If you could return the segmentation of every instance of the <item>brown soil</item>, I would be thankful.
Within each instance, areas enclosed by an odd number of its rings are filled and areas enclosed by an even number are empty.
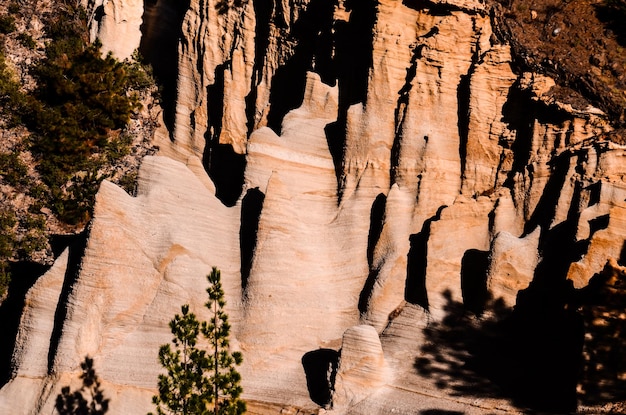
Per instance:
[[[499,0],[494,6],[494,20],[500,31],[500,35],[512,45],[517,64],[524,68],[545,73],[555,78],[560,87],[553,92],[560,98],[578,107],[584,104],[571,90],[579,91],[585,98],[611,116],[617,126],[625,126],[626,119],[626,2],[618,0]]]

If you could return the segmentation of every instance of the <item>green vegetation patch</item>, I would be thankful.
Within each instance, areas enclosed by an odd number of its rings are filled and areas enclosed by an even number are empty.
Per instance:
[[[8,279],[8,260],[30,259],[31,253],[47,249],[46,220],[42,210],[53,214],[56,220],[72,229],[83,227],[90,219],[96,194],[102,180],[106,178],[121,158],[129,154],[133,139],[124,129],[141,108],[140,96],[155,85],[149,70],[141,63],[138,54],[129,61],[120,61],[110,54],[103,54],[101,42],[90,43],[87,14],[77,0],[61,0],[55,3],[54,10],[44,17],[46,46],[44,57],[34,63],[28,70],[37,86],[26,91],[20,84],[20,77],[7,65],[4,41],[0,48],[0,125],[6,132],[13,128],[26,132],[22,139],[0,150],[0,184],[12,186],[16,192],[29,195],[28,215],[25,210],[1,212],[0,267],[0,295],[6,286]],[[16,20],[20,14],[0,16],[0,33],[13,33],[16,29]],[[29,33],[10,34],[28,49],[35,49],[36,43]],[[27,150],[32,157],[27,157],[30,168],[20,155]],[[124,182],[125,187],[132,188],[129,175]],[[13,129],[12,137],[20,136]]]

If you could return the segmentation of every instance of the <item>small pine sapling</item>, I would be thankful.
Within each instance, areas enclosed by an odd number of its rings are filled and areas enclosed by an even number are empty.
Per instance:
[[[207,290],[209,299],[206,305],[212,316],[209,322],[204,321],[200,322],[194,314],[189,312],[189,305],[182,305],[182,315],[176,315],[170,322],[170,328],[173,335],[172,346],[168,344],[161,346],[159,353],[159,361],[166,370],[165,374],[159,375],[158,394],[153,397],[153,403],[157,408],[157,415],[173,414],[192,415],[242,415],[246,409],[245,402],[240,399],[242,391],[240,384],[241,377],[234,367],[242,362],[241,352],[230,353],[229,340],[230,328],[227,315],[224,311],[225,301],[220,279],[220,272],[215,266],[207,277],[210,284]],[[198,343],[205,339],[204,346]]]

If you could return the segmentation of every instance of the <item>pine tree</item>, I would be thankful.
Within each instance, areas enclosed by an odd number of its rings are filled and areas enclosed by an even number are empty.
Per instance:
[[[229,342],[230,326],[227,315],[224,311],[225,301],[220,278],[220,271],[214,266],[212,271],[207,277],[210,285],[207,289],[209,300],[205,305],[210,310],[212,317],[210,323],[202,323],[202,333],[211,345],[213,355],[211,369],[212,373],[210,381],[214,390],[213,396],[217,398],[213,401],[214,407],[212,414],[217,415],[234,415],[243,414],[246,409],[245,402],[239,399],[242,392],[240,384],[241,377],[234,367],[241,364],[242,356],[240,352],[231,353],[229,349]]]
[[[241,377],[234,367],[242,363],[242,358],[239,352],[230,353],[228,340],[230,329],[227,315],[223,309],[225,305],[224,294],[220,280],[220,271],[214,267],[208,278],[210,285],[207,291],[209,299],[206,305],[213,315],[210,322],[200,322],[193,313],[189,313],[189,305],[182,305],[182,315],[177,314],[169,324],[173,335],[173,349],[169,344],[161,346],[159,353],[159,361],[168,373],[159,375],[158,389],[160,393],[152,398],[159,415],[171,414],[194,415],[239,415],[245,412],[245,403],[239,398],[242,392],[240,384]],[[207,340],[208,352],[199,344],[199,340]]]
[[[71,393],[69,386],[63,387],[61,393],[57,397],[55,407],[59,414],[64,415],[104,415],[108,409],[109,399],[104,398],[103,392],[100,388],[100,382],[93,366],[93,359],[86,357],[84,362],[81,365],[82,373],[80,377],[83,382],[82,388]]]

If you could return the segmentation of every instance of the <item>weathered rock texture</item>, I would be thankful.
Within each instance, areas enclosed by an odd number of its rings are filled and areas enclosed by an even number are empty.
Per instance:
[[[191,1],[186,11],[168,0],[141,3],[119,0],[94,5],[94,31],[108,49],[123,57],[140,45],[164,81],[164,127],[157,139],[161,156],[144,159],[136,198],[106,182],[101,186],[84,253],[71,261],[66,253],[29,291],[13,358],[13,377],[0,391],[0,413],[49,413],[61,386],[74,382],[84,355],[92,356],[115,414],[148,412],[160,369],[156,357],[159,345],[169,341],[167,323],[184,302],[202,317],[206,274],[212,265],[221,268],[234,335],[233,346],[244,352],[243,385],[251,413],[412,413],[438,409],[469,413],[515,413],[512,405],[496,397],[449,396],[412,367],[420,356],[429,322],[444,319],[456,303],[480,316],[492,296],[512,308],[519,293],[551,280],[581,288],[611,258],[623,257],[626,147],[606,140],[610,120],[591,106],[583,111],[561,103],[550,93],[554,80],[513,67],[510,47],[495,35],[487,6],[481,1],[320,1]]]

